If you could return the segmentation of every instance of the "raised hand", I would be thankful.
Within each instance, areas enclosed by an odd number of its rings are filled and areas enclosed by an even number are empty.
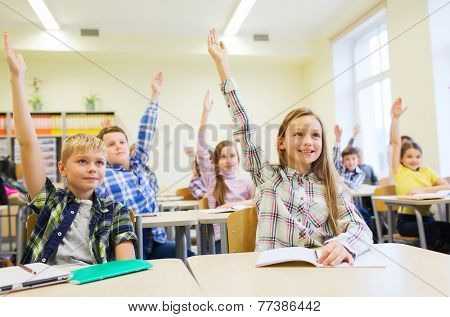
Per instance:
[[[221,81],[224,81],[230,77],[229,73],[228,62],[228,52],[225,45],[222,41],[218,42],[217,35],[215,28],[211,28],[208,38],[208,51],[215,63],[220,77]]]
[[[335,138],[336,136],[336,141],[340,141],[342,134],[342,129],[337,123],[334,128]]]
[[[164,77],[163,79],[163,74],[162,72],[158,72],[152,80],[151,85],[152,94],[151,96],[151,100],[156,101],[157,101],[161,92],[163,85]]]
[[[214,102],[214,101],[210,99],[210,92],[208,89],[207,91],[204,98],[203,105],[203,112],[205,113],[209,113],[212,109]]]
[[[355,124],[357,125],[354,125],[352,134],[353,138],[357,138],[356,137],[361,131],[360,125],[359,124]]]
[[[110,118],[104,118],[101,123],[101,126],[104,128],[112,126],[112,122]]]
[[[397,98],[392,105],[391,112],[391,116],[394,118],[399,118],[407,109],[407,107],[403,107],[401,98]]]
[[[26,65],[22,55],[20,54],[16,54],[11,47],[9,41],[9,35],[6,31],[3,34],[5,53],[6,58],[10,71],[11,76],[23,78],[26,72]]]

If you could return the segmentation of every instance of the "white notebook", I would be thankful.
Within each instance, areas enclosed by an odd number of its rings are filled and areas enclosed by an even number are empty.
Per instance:
[[[321,255],[322,249],[310,249],[302,247],[291,247],[289,248],[279,248],[260,252],[259,256],[256,263],[256,267],[260,267],[287,262],[299,261],[309,263],[317,267],[327,268],[331,268],[331,266],[325,266],[317,262]],[[385,262],[382,256],[371,250],[370,250],[356,258],[352,266],[345,262],[335,267],[343,268],[364,267],[385,267]]]
[[[236,205],[229,208],[225,208],[207,209],[199,209],[199,211],[210,214],[221,213],[232,212],[246,209],[251,208],[251,206],[241,205]]]
[[[71,273],[56,267],[51,266],[41,263],[34,263],[25,265],[27,268],[34,272],[33,274],[20,266],[8,267],[0,269],[0,294],[10,292],[53,284],[67,281],[71,277]]]

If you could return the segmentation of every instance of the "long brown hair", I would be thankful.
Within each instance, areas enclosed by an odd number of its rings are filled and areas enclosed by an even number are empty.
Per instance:
[[[311,172],[324,183],[327,196],[327,204],[329,211],[329,218],[334,234],[337,235],[340,233],[337,225],[337,220],[339,217],[339,212],[337,206],[337,191],[336,186],[339,182],[339,178],[336,170],[333,164],[329,161],[327,148],[326,135],[320,118],[309,109],[305,108],[297,108],[288,113],[284,119],[279,129],[277,147],[280,167],[284,169],[287,165],[286,153],[285,150],[281,150],[279,146],[279,141],[285,137],[285,133],[288,126],[293,120],[303,116],[312,116],[319,121],[322,129],[322,150],[318,159],[311,164]]]
[[[219,161],[221,157],[222,149],[228,146],[233,146],[238,154],[235,144],[231,141],[225,140],[218,143],[214,151],[213,156],[213,161],[215,168],[216,178],[216,182],[214,190],[213,195],[216,201],[216,207],[223,205],[225,202],[226,194],[228,193],[229,189],[225,182],[224,177],[220,174]],[[239,160],[239,155],[238,158]]]

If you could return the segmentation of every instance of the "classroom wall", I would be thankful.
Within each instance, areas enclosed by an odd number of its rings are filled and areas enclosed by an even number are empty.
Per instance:
[[[190,164],[183,151],[185,145],[196,145],[196,135],[201,113],[203,97],[206,90],[210,88],[215,104],[209,120],[219,128],[210,130],[212,147],[223,138],[231,138],[231,121],[219,89],[219,80],[213,63],[207,55],[193,55],[188,57],[152,58],[129,54],[115,55],[98,53],[88,56],[133,88],[127,87],[114,78],[74,54],[62,52],[43,53],[37,52],[24,52],[28,68],[27,83],[35,76],[43,80],[42,97],[45,111],[85,111],[82,97],[92,92],[97,93],[102,98],[99,111],[115,111],[120,126],[124,127],[129,136],[130,142],[135,142],[139,119],[145,108],[146,100],[139,93],[149,97],[151,76],[160,70],[164,72],[165,82],[160,101],[161,108],[159,112],[158,131],[151,165],[155,168],[161,188],[167,187],[184,177],[182,181],[174,186],[173,191],[177,188],[187,185],[190,179]],[[300,65],[295,63],[263,58],[233,57],[231,63],[233,74],[256,123],[262,124],[286,107],[304,93],[304,78]],[[9,81],[5,63],[2,59],[0,63],[0,111],[12,111]],[[262,143],[264,148],[270,149],[267,154],[271,160],[276,161],[276,151],[270,137],[266,137],[266,132],[274,135],[282,118],[276,118],[263,128]],[[27,87],[30,94],[32,87]]]
[[[431,48],[430,43],[429,22],[425,21],[402,35],[389,44],[390,69],[392,96],[401,96],[408,109],[402,118],[400,133],[410,135],[422,145],[424,153],[424,163],[439,172],[441,163],[446,158],[439,155],[436,106],[435,99]],[[308,91],[312,91],[323,84],[324,88],[318,90],[307,99],[307,103],[322,116],[323,120],[327,123],[327,133],[333,139],[333,126],[336,119],[332,83],[326,84],[333,77],[331,41],[325,38],[318,42],[318,51],[316,57],[304,66],[305,78],[309,80],[309,87]],[[428,8],[427,1],[421,0],[389,0],[386,2],[387,26],[390,40],[396,36],[428,14]],[[328,137],[329,145],[333,143]]]

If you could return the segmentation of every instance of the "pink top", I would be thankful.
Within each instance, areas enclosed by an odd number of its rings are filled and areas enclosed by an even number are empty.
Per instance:
[[[199,140],[197,148],[197,158],[200,169],[201,176],[203,184],[205,185],[206,193],[208,200],[209,208],[216,208],[216,200],[213,194],[216,183],[215,165],[211,161],[209,152],[206,143],[206,139],[205,132],[199,132]],[[225,197],[225,203],[239,201],[248,200],[254,198],[255,189],[249,173],[241,174],[235,171],[231,173],[221,172],[220,173],[224,178],[226,184],[229,189]],[[216,240],[220,239],[220,233],[215,227],[215,234]]]

